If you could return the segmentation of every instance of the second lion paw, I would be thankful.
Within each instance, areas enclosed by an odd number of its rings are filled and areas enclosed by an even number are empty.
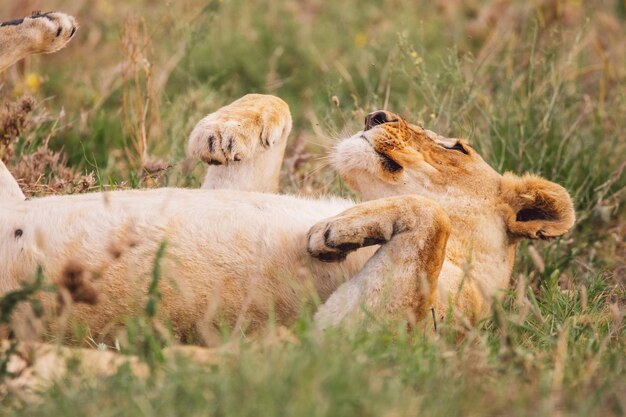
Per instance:
[[[193,156],[211,165],[221,165],[244,160],[252,157],[255,153],[285,140],[291,128],[292,120],[287,104],[279,98],[267,95],[249,94],[205,117],[195,126],[189,138],[188,153]]]

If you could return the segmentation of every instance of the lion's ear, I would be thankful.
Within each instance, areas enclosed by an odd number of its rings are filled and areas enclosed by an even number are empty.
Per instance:
[[[543,239],[560,236],[567,232],[573,225],[575,221],[575,214],[573,204],[569,194],[563,187],[540,177],[528,174],[520,177],[510,173],[505,173],[502,179],[501,190],[501,196],[505,204],[505,220],[509,233],[514,236],[534,239],[539,238]]]

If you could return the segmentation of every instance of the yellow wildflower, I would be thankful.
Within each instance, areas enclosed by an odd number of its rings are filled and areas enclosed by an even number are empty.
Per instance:
[[[43,79],[37,74],[35,73],[30,73],[26,75],[25,80],[25,85],[29,91],[34,92],[38,91],[40,88],[42,84]]]
[[[357,47],[364,47],[367,43],[367,36],[365,33],[361,32],[360,32],[356,34],[354,38],[354,42]]]

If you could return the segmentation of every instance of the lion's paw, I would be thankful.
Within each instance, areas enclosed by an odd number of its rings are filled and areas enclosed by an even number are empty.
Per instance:
[[[274,96],[254,94],[249,94],[205,117],[194,128],[189,138],[188,153],[192,156],[212,165],[220,165],[245,160],[252,157],[257,152],[283,142],[291,129],[292,121],[288,106],[285,102]]]
[[[246,130],[241,124],[235,121],[226,121],[222,122],[203,119],[194,129],[190,135],[189,144],[190,154],[211,165],[220,165],[243,160],[248,158],[252,155],[255,143],[248,137],[252,134]]]
[[[314,225],[310,230],[308,234],[308,244],[307,249],[310,255],[324,262],[336,262],[344,260],[349,253],[359,248],[383,243],[389,240],[389,234],[382,230],[381,227],[373,227],[371,222],[364,221],[356,216],[345,214],[341,214],[330,219],[322,221]]]
[[[50,53],[55,52],[63,48],[71,39],[76,33],[78,26],[73,16],[64,13],[56,12],[49,12],[47,13],[34,13],[30,18],[25,18],[22,25],[29,32],[29,38],[32,42],[31,49],[34,53]]]

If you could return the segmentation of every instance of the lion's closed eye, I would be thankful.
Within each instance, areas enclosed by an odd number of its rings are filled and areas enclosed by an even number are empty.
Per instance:
[[[449,150],[452,150],[461,152],[466,155],[470,155],[468,151],[461,142],[456,142],[454,145],[450,146],[448,146],[441,144],[442,147]]]

